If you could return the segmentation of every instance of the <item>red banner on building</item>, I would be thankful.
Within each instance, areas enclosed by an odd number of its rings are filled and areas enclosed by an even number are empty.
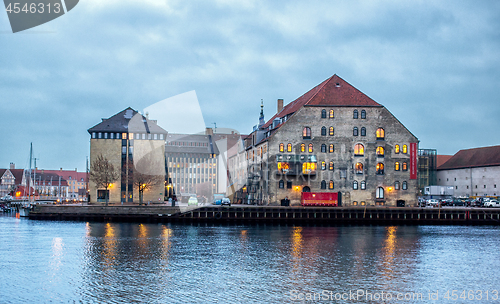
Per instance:
[[[417,143],[410,143],[410,179],[417,179]]]
[[[331,193],[325,192],[321,193],[307,192],[303,192],[302,194],[302,198],[301,202],[303,206],[338,206],[338,193]]]

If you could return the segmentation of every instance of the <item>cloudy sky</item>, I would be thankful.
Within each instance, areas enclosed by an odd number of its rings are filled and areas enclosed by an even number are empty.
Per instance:
[[[166,98],[195,90],[206,126],[229,127],[247,134],[258,121],[260,101],[264,100],[265,118],[269,119],[276,112],[276,99],[283,98],[287,104],[335,73],[390,110],[420,141],[420,148],[437,148],[439,154],[453,154],[462,149],[500,144],[500,0],[453,1],[319,1],[207,0],[193,1],[147,0],[143,1],[117,0],[81,0],[75,8],[63,16],[38,27],[13,34],[6,13],[0,13],[0,75],[1,133],[0,168],[5,168],[13,161],[18,168],[28,167],[29,143],[33,142],[38,167],[49,169],[63,168],[84,171],[86,158],[89,154],[89,135],[86,130],[108,117],[128,107],[141,110]]]

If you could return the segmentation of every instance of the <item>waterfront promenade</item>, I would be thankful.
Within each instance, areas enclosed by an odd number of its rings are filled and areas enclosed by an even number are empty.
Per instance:
[[[150,222],[191,221],[246,221],[269,222],[297,223],[346,224],[376,224],[385,225],[390,224],[413,225],[427,224],[436,225],[448,224],[469,225],[500,225],[500,209],[482,208],[427,208],[405,207],[376,207],[372,206],[358,207],[295,207],[234,205],[229,207],[212,205],[202,206],[178,206],[174,207],[163,205],[130,206],[113,205],[109,206],[83,205],[36,205],[30,214],[30,219],[55,220],[129,221]]]

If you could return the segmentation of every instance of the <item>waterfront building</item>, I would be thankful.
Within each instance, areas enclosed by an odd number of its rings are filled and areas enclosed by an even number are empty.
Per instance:
[[[460,150],[437,168],[437,185],[454,187],[454,196],[459,197],[499,196],[500,196],[500,146],[490,146],[477,148]]]
[[[247,173],[246,183],[241,189],[245,188],[248,193],[248,202],[253,203],[277,205],[287,197],[292,205],[298,205],[318,194],[330,197],[332,193],[337,195],[339,205],[347,206],[366,205],[408,206],[415,205],[418,191],[417,172],[417,159],[418,139],[393,115],[383,106],[367,96],[335,74],[284,107],[282,99],[278,100],[277,113],[264,124],[256,128],[244,142],[245,146],[242,159],[246,161]],[[234,165],[235,161],[231,161],[230,176],[238,176],[239,165]]]
[[[164,179],[162,183],[155,184],[151,189],[145,191],[143,198],[144,202],[153,201],[164,201],[166,184],[165,151],[165,142],[167,131],[158,126],[155,120],[150,120],[130,107],[106,119],[102,118],[102,122],[87,130],[91,136],[90,143],[90,164],[92,165],[100,155],[107,159],[119,172],[120,177],[112,184],[108,190],[110,202],[139,202],[139,188],[134,186],[134,171]],[[89,181],[90,202],[105,201],[106,195],[106,189],[98,189],[93,181]]]
[[[10,162],[10,167],[7,169],[0,169],[0,197],[12,194],[12,196],[16,196],[16,191],[18,188],[26,186],[26,182],[25,171],[24,169],[15,169],[15,164]],[[20,191],[18,196],[24,195]]]
[[[79,200],[87,200],[87,172],[78,172],[77,169],[73,170],[63,170],[61,167],[60,170],[37,170],[36,183],[37,187],[40,187],[40,193],[55,193],[58,191],[59,183],[59,176],[63,187],[60,192],[64,199]]]

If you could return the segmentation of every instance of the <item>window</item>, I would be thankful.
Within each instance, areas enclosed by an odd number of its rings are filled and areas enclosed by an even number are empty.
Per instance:
[[[376,174],[379,175],[383,175],[384,173],[384,164],[382,163],[377,163],[376,168]]]
[[[326,111],[324,108],[321,112],[321,118],[326,118]]]
[[[361,119],[366,119],[366,112],[367,111],[363,110],[361,112]]]
[[[279,152],[284,152],[284,144],[282,143],[280,143],[279,148]]]
[[[326,144],[322,144],[321,147],[321,152],[326,153]]]
[[[360,185],[360,189],[363,190],[367,189],[366,188],[366,182],[365,181],[361,181]]]
[[[301,146],[301,150],[300,148],[301,152],[305,152],[305,144],[302,143]]]
[[[326,127],[323,126],[321,129],[321,134],[322,136],[326,136],[327,131],[326,133]]]
[[[361,129],[361,136],[366,136],[366,129],[367,128],[363,127]]]
[[[364,146],[361,144],[356,144],[354,148],[354,156],[363,156],[364,154]]]
[[[407,145],[403,145],[402,148],[402,153],[406,154],[407,152]]]
[[[400,153],[400,147],[397,143],[395,146],[395,153],[398,154]]]
[[[400,163],[399,162],[395,162],[395,171],[400,171]]]
[[[104,133],[104,139],[107,139],[108,137],[108,133]]]
[[[408,167],[407,162],[403,162],[402,166],[402,170],[405,171],[409,170],[408,169]]]
[[[311,153],[313,152],[313,145],[311,142],[308,146],[308,152]]]
[[[359,128],[355,127],[353,129],[353,136],[358,136],[358,129]]]
[[[308,127],[304,127],[303,132],[303,139],[311,139],[311,129]]]
[[[384,155],[384,148],[380,146],[378,148],[377,146],[376,152],[377,156],[383,157]]]
[[[376,138],[379,140],[383,140],[385,137],[385,132],[383,128],[378,128],[376,131]]]
[[[323,180],[321,182],[321,189],[326,189],[326,182],[327,181]]]
[[[334,146],[335,145],[331,144],[329,146],[329,153],[333,153],[335,151]]]
[[[353,113],[353,119],[358,119],[358,110],[354,110]]]
[[[329,185],[329,189],[334,189],[334,182],[331,180],[330,179]]]
[[[407,183],[406,181],[403,181],[402,185],[402,189],[405,190],[409,189],[408,188]]]
[[[355,173],[358,174],[363,174],[363,164],[358,162],[358,163],[355,164]]]
[[[334,112],[335,111],[331,110],[329,112],[329,118],[332,118],[330,119],[334,118]]]
[[[292,189],[292,181],[287,181],[287,189]]]
[[[287,152],[292,152],[292,145],[293,144],[289,143],[287,145]]]
[[[321,170],[326,170],[326,163],[324,160],[321,164]]]
[[[284,188],[284,182],[285,181],[281,180],[279,182],[279,188],[282,189]]]
[[[164,139],[164,135],[162,134],[160,134],[160,140],[163,140]]]
[[[153,137],[154,135],[153,139],[156,140],[158,139],[158,134],[154,134]]]
[[[358,202],[357,201],[353,201],[353,206],[357,206],[358,204]]]
[[[353,190],[358,190],[358,182],[357,181],[353,181]]]
[[[376,198],[379,199],[383,199],[384,197],[384,189],[382,187],[378,187],[376,191]]]
[[[92,138],[95,139],[96,137],[96,133],[94,132],[92,132]]]
[[[330,136],[334,136],[334,129],[332,125],[329,129],[329,134]]]
[[[400,189],[400,185],[399,181],[395,181],[394,186],[395,190],[399,190]]]
[[[332,171],[334,170],[334,164],[335,163],[331,162],[329,164],[329,170]]]
[[[98,134],[98,138],[101,139],[102,138],[102,134],[100,131]]]
[[[110,139],[114,139],[114,133],[110,133]]]

